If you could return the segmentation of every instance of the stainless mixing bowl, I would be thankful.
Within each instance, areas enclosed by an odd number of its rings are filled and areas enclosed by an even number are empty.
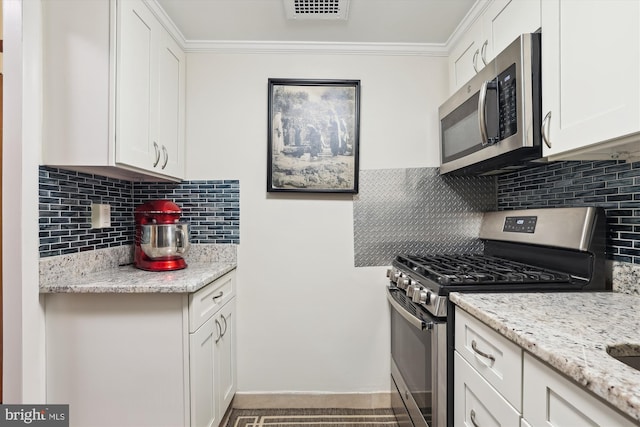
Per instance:
[[[174,224],[151,224],[141,225],[141,249],[150,259],[160,259],[174,257],[183,255],[189,247],[189,225],[185,223],[176,223]]]

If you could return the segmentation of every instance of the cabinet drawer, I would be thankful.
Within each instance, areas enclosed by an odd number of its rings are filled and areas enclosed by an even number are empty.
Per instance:
[[[466,360],[461,357],[459,353],[454,352],[454,368],[455,372],[454,387],[454,426],[519,426],[521,414],[515,409],[486,381],[480,375]]]
[[[522,381],[522,350],[516,345],[461,309],[455,309],[455,347],[457,352],[483,377],[505,397],[514,408],[521,411]]]
[[[207,285],[198,291],[189,295],[189,332],[191,333],[195,331],[206,321],[220,308],[235,295],[235,271],[231,271]]]

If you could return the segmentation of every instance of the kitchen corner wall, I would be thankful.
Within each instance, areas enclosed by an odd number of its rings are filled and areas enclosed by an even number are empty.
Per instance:
[[[41,166],[39,170],[39,257],[46,257],[133,244],[134,226],[133,212],[136,206],[149,200],[158,199],[170,199],[183,209],[182,219],[190,224],[190,243],[239,244],[239,182],[235,180],[202,180],[177,183],[136,183],[100,176]],[[111,227],[102,229],[91,229],[91,203],[109,204],[111,208]]]
[[[640,162],[630,163],[615,161],[574,161],[572,162],[555,162],[542,166],[505,175],[498,176],[498,206],[499,210],[533,208],[584,206],[598,206],[605,208],[608,229],[607,244],[607,259],[640,265]]]
[[[266,192],[267,166],[268,78],[357,79],[361,81],[360,116],[360,161],[361,179],[366,179],[366,171],[436,167],[439,163],[437,110],[447,95],[447,58],[435,56],[352,52],[347,49],[343,53],[285,52],[252,53],[232,52],[192,52],[187,55],[187,179],[238,178],[242,184],[242,243],[238,247],[237,292],[238,304],[238,387],[240,393],[364,393],[389,391],[389,343],[388,304],[385,296],[386,266],[354,267],[354,196],[342,194],[275,194]]]

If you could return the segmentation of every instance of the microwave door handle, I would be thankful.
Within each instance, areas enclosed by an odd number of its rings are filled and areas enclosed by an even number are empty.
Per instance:
[[[481,144],[483,147],[488,145],[488,140],[486,118],[486,102],[487,92],[489,81],[484,81],[481,86],[479,94],[478,105],[478,112],[479,128],[481,136]]]

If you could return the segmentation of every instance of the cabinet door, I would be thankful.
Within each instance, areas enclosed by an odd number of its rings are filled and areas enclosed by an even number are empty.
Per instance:
[[[216,397],[216,371],[215,367],[216,347],[216,341],[220,339],[222,330],[216,316],[212,316],[203,325],[190,335],[189,342],[190,351],[189,356],[190,367],[189,372],[190,377],[191,427],[216,427],[219,422],[219,411]]]
[[[542,4],[542,93],[543,113],[546,117],[545,135],[551,146],[544,145],[543,155],[550,156],[640,131],[640,2],[636,0],[608,0],[574,1],[544,0]]]
[[[217,345],[217,366],[218,370],[217,375],[218,383],[217,381],[218,407],[221,412],[219,416],[221,419],[230,404],[236,390],[236,347],[235,324],[235,297],[221,309],[217,317],[222,325],[222,333]]]
[[[154,71],[157,66],[157,40],[159,24],[145,4],[140,0],[131,0],[117,2],[116,71],[116,162],[145,169],[153,169],[153,164],[159,160],[160,153],[156,135],[151,133],[157,126],[157,117],[153,112],[157,102],[157,75]]]
[[[451,92],[453,93],[472,78],[483,66],[479,57],[482,43],[482,22],[479,18],[460,39],[453,48],[449,56],[450,82]]]
[[[161,154],[161,158],[156,168],[164,174],[179,177],[184,175],[184,121],[185,89],[185,54],[170,35],[163,28],[160,35],[160,48],[158,56],[158,101],[157,105],[158,117],[158,144]]]
[[[455,352],[454,357],[455,368],[454,385],[454,425],[467,427],[480,426],[486,427],[491,426],[518,426],[520,422],[520,414],[472,367],[461,357],[459,353]]]
[[[481,48],[479,61],[485,64],[489,62],[519,36],[524,33],[531,33],[537,31],[541,26],[541,0],[495,0],[483,14],[483,29],[484,41]]]
[[[524,369],[523,416],[533,426],[563,427],[582,426],[607,426],[630,427],[636,425],[612,408],[608,406],[555,371],[527,353],[524,360]]]

